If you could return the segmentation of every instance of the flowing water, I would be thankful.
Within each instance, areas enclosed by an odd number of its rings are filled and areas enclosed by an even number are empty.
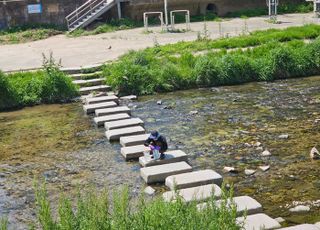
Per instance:
[[[313,223],[320,220],[320,161],[311,160],[309,156],[310,149],[320,143],[320,76],[279,81],[271,83],[253,83],[242,85],[183,91],[152,96],[142,97],[138,101],[128,104],[133,110],[133,115],[143,119],[148,130],[157,129],[168,137],[170,149],[181,149],[190,155],[190,164],[196,169],[211,168],[222,174],[227,184],[234,184],[235,195],[249,195],[257,199],[263,206],[266,213],[273,217],[282,216],[286,221],[285,226],[306,222]],[[128,185],[133,194],[139,194],[146,184],[139,178],[139,167],[137,162],[125,162],[119,153],[120,147],[118,143],[110,144],[104,137],[104,130],[95,128],[92,124],[92,118],[84,116],[80,103],[62,105],[43,105],[12,112],[0,113],[0,216],[8,216],[12,229],[23,229],[35,219],[33,181],[39,178],[45,178],[51,201],[57,203],[60,195],[66,193],[70,197],[84,187],[92,187],[113,189],[122,185]],[[289,208],[294,207],[298,202],[311,206],[311,211],[295,214],[288,212]],[[222,171],[225,166],[236,167],[240,173],[230,174]],[[254,175],[248,176],[244,175],[244,169],[258,170]],[[263,165],[270,165],[270,171],[263,172],[257,168]],[[264,158],[261,154],[267,148],[272,155]],[[162,186],[155,186],[159,195],[166,189]],[[278,138],[285,133],[289,138]],[[261,142],[261,147],[255,147],[256,142]],[[157,104],[157,100],[162,100],[162,105]]]

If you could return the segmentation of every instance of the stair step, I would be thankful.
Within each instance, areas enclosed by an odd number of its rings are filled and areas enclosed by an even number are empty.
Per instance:
[[[209,184],[216,184],[220,186],[222,184],[223,180],[222,176],[216,172],[210,169],[206,169],[208,170],[204,170],[196,171],[188,173],[180,174],[172,176],[166,178],[165,185],[170,188],[170,190],[187,188],[199,186]]]
[[[119,103],[119,99],[118,97],[114,95],[109,95],[111,96],[104,96],[96,97],[86,98],[85,101],[86,104],[93,104],[105,102],[109,102],[112,101],[118,104]]]
[[[83,80],[95,78],[98,78],[102,76],[102,71],[96,71],[98,72],[90,73],[82,73],[68,75],[73,79],[76,80]]]
[[[282,228],[278,230],[319,230],[320,228],[319,229],[316,225],[308,224],[300,224],[302,225],[298,225],[290,227]]]
[[[108,140],[111,141],[119,140],[121,137],[125,136],[136,135],[145,133],[145,129],[143,127],[139,126],[135,126],[135,127],[126,128],[111,130],[106,131],[106,133],[105,134]]]
[[[120,144],[124,147],[139,145],[144,144],[144,143],[150,135],[151,134],[141,134],[143,135],[138,135],[125,137],[121,137],[120,140]]]
[[[141,156],[143,156],[143,152],[145,151],[149,151],[150,149],[150,148],[143,145],[139,145],[135,146],[123,147],[121,149],[121,153],[125,159],[126,160],[136,159],[140,157]]]
[[[260,213],[262,212],[262,206],[259,202],[252,198],[248,196],[240,196],[238,197],[234,197],[231,203],[231,199],[228,199],[227,202],[228,207],[232,208],[230,207],[232,206],[228,206],[233,204],[236,206],[237,214],[238,215],[243,215],[245,212],[248,216],[249,215]],[[206,208],[208,206],[206,205],[211,205],[211,203],[203,203],[197,205],[198,210],[202,210]],[[215,201],[215,205],[220,206],[224,200],[217,200],[219,201]]]
[[[89,93],[102,91],[105,92],[112,89],[110,88],[112,87],[105,85],[101,85],[99,86],[83,87],[79,89],[80,94],[83,95],[89,94]]]
[[[126,119],[118,121],[114,121],[106,122],[104,125],[106,130],[110,130],[122,128],[126,128],[136,126],[143,126],[144,124],[144,123],[141,119],[137,118],[129,118],[131,119]]]
[[[96,116],[103,116],[117,114],[122,113],[126,113],[130,115],[131,113],[131,109],[126,106],[118,106],[118,107],[106,109],[99,109],[95,111]]]
[[[76,80],[72,82],[75,84],[81,86],[95,86],[103,84],[105,81],[105,79],[97,78],[99,79],[95,79],[81,80]]]
[[[237,220],[237,221],[239,224],[244,223],[244,229],[247,230],[253,230],[262,229],[266,230],[280,228],[281,226],[277,221],[265,214],[260,213],[260,214],[249,215],[245,217],[247,218],[242,217],[238,217]]]
[[[179,162],[177,163],[173,163],[148,167],[142,168],[140,170],[140,174],[141,176],[147,184],[155,183],[159,182],[163,183],[168,176],[184,173],[192,171],[192,167],[188,164],[185,162]]]
[[[84,105],[83,108],[86,114],[87,114],[96,113],[94,112],[98,109],[101,109],[117,107],[118,105],[117,103],[113,102],[104,102],[102,103],[92,104],[88,105]]]
[[[188,155],[182,151],[180,150],[172,150],[174,151],[169,151],[165,152],[165,158],[163,159],[153,160],[149,157],[142,156],[139,158],[139,162],[142,167],[148,167],[158,165],[166,164],[170,163],[174,163],[188,160]]]
[[[131,116],[126,113],[119,113],[121,114],[109,115],[97,117],[93,117],[95,118],[93,119],[96,126],[103,126],[105,122],[116,121],[131,118],[129,117]]]
[[[217,185],[213,184],[208,184],[210,185],[205,185],[189,188],[179,190],[175,191],[170,191],[163,193],[163,198],[166,202],[170,202],[176,200],[178,194],[185,202],[197,201],[201,201],[206,200],[212,197],[213,196],[217,198],[221,197],[222,192],[221,188]]]

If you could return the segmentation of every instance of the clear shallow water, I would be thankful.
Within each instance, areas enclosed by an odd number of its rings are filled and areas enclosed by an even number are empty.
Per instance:
[[[311,206],[311,212],[293,215],[287,211],[294,201],[308,202],[320,200],[320,161],[311,161],[309,157],[310,148],[320,143],[320,122],[315,122],[320,116],[320,77],[287,80],[270,83],[252,83],[243,85],[184,91],[144,97],[130,104],[133,109],[133,115],[143,119],[148,130],[157,129],[168,137],[171,149],[180,148],[190,155],[190,162],[196,169],[211,168],[222,174],[227,183],[234,183],[236,195],[251,195],[263,204],[265,212],[273,217],[283,216],[289,225],[297,223],[320,221],[319,207]],[[104,137],[104,130],[93,128],[90,117],[84,116],[80,104],[70,104],[66,105],[50,105],[28,108],[18,111],[0,114],[0,215],[8,215],[14,228],[22,228],[34,218],[34,199],[32,185],[34,177],[46,177],[49,193],[52,201],[57,201],[61,192],[65,192],[69,196],[77,192],[79,187],[107,187],[112,189],[121,185],[128,185],[134,194],[138,194],[145,186],[139,177],[139,168],[137,162],[125,162],[119,154],[120,145],[108,143]],[[245,143],[253,144],[258,141],[271,152],[272,156],[267,158],[260,155],[262,151],[252,147],[247,147]],[[271,166],[268,172],[257,171],[254,176],[244,176],[244,168],[254,169],[267,164]],[[233,175],[222,172],[225,166],[235,166],[240,172]],[[289,134],[289,139],[278,139],[280,134]],[[157,186],[157,192],[165,191],[165,187]],[[199,111],[195,116],[188,113],[195,110]],[[163,105],[157,105],[157,100],[162,100]]]

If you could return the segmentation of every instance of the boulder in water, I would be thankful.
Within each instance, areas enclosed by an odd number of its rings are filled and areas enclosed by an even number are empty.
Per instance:
[[[310,158],[313,159],[319,159],[320,158],[320,154],[316,147],[313,147],[310,152]]]
[[[245,175],[249,176],[255,174],[256,171],[254,170],[249,169],[245,169]]]

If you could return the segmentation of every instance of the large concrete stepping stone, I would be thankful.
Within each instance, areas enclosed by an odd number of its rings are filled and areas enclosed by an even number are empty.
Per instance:
[[[96,86],[84,87],[80,88],[79,91],[81,95],[85,95],[93,92],[105,92],[111,90],[111,87],[106,85],[98,85],[100,86]]]
[[[208,169],[207,170],[193,171],[195,172],[186,173],[167,177],[165,183],[171,190],[175,190],[174,189],[176,185],[176,189],[180,189],[194,187],[209,184],[216,184],[220,186],[222,183],[223,179],[221,175],[212,170]]]
[[[308,224],[300,224],[302,225],[298,225],[290,227],[282,228],[278,230],[320,230],[320,227],[319,229],[316,225]]]
[[[240,226],[243,222],[244,224],[244,229],[247,230],[259,230],[261,229],[266,230],[280,228],[281,226],[277,221],[265,214],[259,213],[261,214],[248,215],[246,218],[246,219],[243,217],[238,217],[237,220]]]
[[[99,85],[104,84],[105,80],[106,79],[96,78],[98,79],[94,79],[80,80],[74,80],[73,83],[80,86],[95,86]]]
[[[106,133],[105,134],[108,140],[111,141],[119,140],[121,138],[119,137],[125,136],[136,135],[145,133],[145,129],[143,127],[139,126],[135,126],[135,127],[124,128],[120,129],[110,130],[106,131]]]
[[[131,114],[131,110],[126,106],[119,106],[119,107],[103,109],[99,109],[95,111],[96,116],[103,116],[116,114],[121,113],[128,113],[129,115]]]
[[[154,183],[160,182],[164,182],[166,178],[167,177],[173,175],[179,174],[192,171],[192,167],[188,164],[185,162],[177,162],[179,163],[175,163],[160,165],[143,168],[140,169],[140,173],[145,182],[149,184]]]
[[[220,197],[222,192],[219,186],[214,184],[208,184],[210,185],[205,185],[189,188],[179,190],[175,191],[169,191],[164,193],[163,195],[163,199],[167,202],[173,201],[177,198],[177,194],[186,202],[197,201],[201,201],[206,200],[212,197],[213,196],[218,198]]]
[[[104,125],[105,122],[108,122],[121,120],[130,118],[130,115],[126,113],[121,113],[119,114],[109,115],[97,117],[93,117],[95,118],[93,119],[96,126],[99,126],[97,127]]]
[[[131,118],[129,119],[128,119],[117,121],[106,122],[104,125],[106,130],[110,130],[122,128],[137,126],[141,125],[142,127],[144,124],[144,123],[141,119],[137,118]]]
[[[148,167],[152,166],[165,164],[178,162],[183,161],[187,161],[188,159],[188,155],[182,151],[180,150],[172,150],[174,151],[169,151],[165,152],[165,159],[153,160],[149,157],[146,157],[142,156],[139,158],[139,162],[142,167]]]
[[[235,197],[232,199],[237,209],[237,214],[239,215],[243,215],[246,211],[247,215],[250,215],[263,212],[262,211],[262,206],[259,202],[252,198],[248,196],[238,196],[240,197]],[[209,204],[205,203],[202,203],[197,206],[199,210],[201,210],[205,208]],[[220,200],[215,202],[217,206],[221,205],[222,202],[225,202]],[[227,201],[227,205],[230,205],[231,203],[231,199],[228,199]]]
[[[101,103],[88,105],[84,105],[83,108],[87,115],[88,114],[93,113],[98,109],[113,108],[118,106],[118,104],[114,102],[105,102]]]
[[[137,135],[125,137],[121,137],[120,140],[120,144],[124,147],[139,145],[144,144],[144,143],[150,135],[151,134],[143,134],[141,135]]]
[[[122,147],[121,149],[121,153],[126,160],[135,159],[136,159],[143,155],[143,152],[146,151],[150,150],[150,148],[143,145],[138,145],[136,146]]]
[[[86,104],[93,104],[105,102],[109,102],[112,101],[117,103],[117,104],[119,103],[119,99],[118,97],[114,95],[109,95],[111,96],[104,96],[96,97],[86,98],[85,101]]]

